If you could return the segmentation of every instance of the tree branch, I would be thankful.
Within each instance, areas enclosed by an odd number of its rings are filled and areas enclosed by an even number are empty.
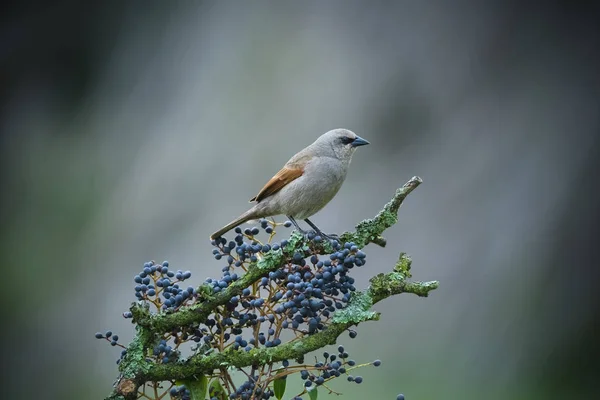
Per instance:
[[[372,311],[372,306],[383,299],[402,293],[410,293],[423,297],[438,287],[438,282],[409,282],[411,259],[402,252],[393,272],[386,274],[379,274],[371,279],[369,288],[361,292],[354,292],[346,307],[335,312],[327,324],[326,329],[311,335],[307,335],[272,348],[255,348],[249,351],[232,348],[211,354],[197,354],[185,360],[171,363],[155,363],[147,359],[147,354],[163,334],[174,330],[205,322],[217,307],[227,304],[232,297],[240,295],[244,289],[287,264],[296,253],[308,258],[311,254],[331,254],[334,250],[330,242],[316,243],[309,241],[301,234],[294,232],[285,246],[268,252],[255,262],[250,263],[245,274],[222,291],[214,295],[211,285],[203,285],[198,288],[198,297],[195,304],[184,307],[174,312],[151,313],[147,305],[140,303],[133,304],[130,310],[138,333],[120,364],[121,377],[114,392],[108,399],[132,399],[136,397],[138,387],[149,381],[183,380],[202,375],[211,374],[216,370],[228,367],[240,368],[302,358],[305,354],[336,342],[337,338],[350,327],[366,321],[379,319],[379,313]],[[384,247],[386,242],[381,234],[398,221],[397,213],[403,201],[423,180],[415,176],[396,191],[395,195],[374,218],[359,222],[354,232],[346,232],[341,237],[342,242],[353,242],[360,248],[372,242]]]
[[[247,352],[242,349],[238,350],[230,350],[209,355],[195,355],[183,363],[169,364],[159,364],[151,366],[148,371],[139,377],[140,383],[144,381],[158,381],[189,378],[195,375],[206,374],[223,367],[234,367],[241,368],[254,365],[260,365],[292,359],[297,359],[310,352],[326,346],[335,344],[338,337],[347,329],[362,322],[379,319],[379,314],[371,310],[372,305],[388,297],[402,293],[412,293],[421,296],[427,296],[428,292],[438,287],[438,281],[426,282],[406,282],[399,273],[394,272],[387,274],[381,274],[371,280],[373,285],[365,291],[355,293],[346,308],[335,313],[333,321],[324,331],[292,341],[274,348],[265,348],[253,349]]]
[[[341,238],[344,241],[351,241],[357,244],[358,247],[363,247],[370,243],[375,243],[384,248],[387,242],[381,235],[386,230],[398,222],[398,211],[404,200],[409,194],[423,182],[420,177],[415,176],[398,189],[393,197],[373,219],[368,219],[361,222],[356,226],[355,232],[348,232],[343,234]]]
[[[294,231],[286,247],[275,251],[271,250],[265,257],[255,263],[251,263],[246,274],[240,279],[232,284],[225,290],[213,296],[210,287],[200,287],[199,292],[203,294],[203,302],[182,308],[175,313],[167,314],[151,314],[147,308],[139,304],[133,304],[130,310],[133,315],[133,322],[157,333],[167,332],[175,328],[205,321],[217,306],[226,304],[232,297],[240,294],[242,290],[269,273],[282,267],[290,257],[299,252],[306,256],[310,254],[309,244],[321,254],[331,252],[330,244],[326,242],[316,246],[310,242],[301,234]],[[341,237],[343,242],[354,242],[361,248],[372,242],[384,246],[386,242],[380,235],[387,229],[395,224],[398,220],[397,213],[404,199],[417,187],[422,183],[422,179],[415,176],[397,190],[394,196],[374,218],[362,221],[356,227],[356,231],[343,233]]]

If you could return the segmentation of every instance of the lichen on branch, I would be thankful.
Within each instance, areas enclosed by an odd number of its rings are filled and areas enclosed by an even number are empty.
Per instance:
[[[195,381],[193,393],[203,393],[204,388],[198,391],[198,377],[208,377],[218,399],[225,398],[254,399],[275,397],[274,382],[299,371],[306,388],[298,396],[319,388],[331,391],[327,385],[330,380],[366,364],[355,365],[341,345],[337,359],[333,356],[315,364],[304,364],[304,355],[337,342],[340,335],[349,330],[351,339],[357,336],[350,328],[363,322],[378,320],[380,314],[373,310],[373,304],[399,293],[410,293],[423,297],[438,287],[438,282],[410,282],[411,259],[402,252],[391,273],[374,275],[365,291],[356,290],[351,270],[365,265],[366,255],[361,249],[369,243],[385,246],[384,231],[396,223],[398,210],[406,197],[422,182],[420,178],[414,177],[395,192],[393,197],[374,218],[360,222],[354,231],[342,233],[340,241],[319,241],[294,231],[289,238],[278,243],[273,241],[275,230],[290,226],[261,219],[260,224],[269,239],[260,241],[259,228],[236,229],[235,240],[220,238],[212,242],[214,258],[228,260],[220,279],[209,279],[198,287],[183,288],[182,283],[192,275],[188,272],[171,270],[168,263],[146,263],[141,273],[135,277],[137,302],[124,315],[136,325],[136,337],[126,348],[118,343],[116,335],[97,333],[96,337],[125,348],[119,362],[120,375],[110,399],[161,398],[168,394],[173,398],[192,398],[190,382]],[[234,370],[242,371],[248,379],[239,385],[232,376]],[[191,343],[192,354],[183,358],[181,351],[185,343]],[[284,333],[289,331],[293,335],[283,343]],[[363,378],[349,376],[348,380],[361,382]],[[280,395],[285,385],[279,382],[277,389]]]

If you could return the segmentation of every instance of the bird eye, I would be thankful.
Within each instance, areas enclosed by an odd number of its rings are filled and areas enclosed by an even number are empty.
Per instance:
[[[346,145],[351,143],[355,140],[354,139],[347,137],[346,138],[345,136],[340,139],[343,144]]]

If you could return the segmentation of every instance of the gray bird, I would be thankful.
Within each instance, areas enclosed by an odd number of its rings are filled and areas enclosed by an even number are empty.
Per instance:
[[[369,144],[369,142],[347,129],[334,129],[320,136],[316,141],[293,156],[276,175],[271,178],[255,197],[249,200],[257,202],[253,207],[209,237],[213,240],[220,237],[225,233],[239,225],[248,221],[275,215],[285,215],[302,234],[307,234],[297,223],[296,218],[304,220],[317,234],[330,239],[336,235],[326,235],[313,223],[308,218],[320,210],[337,194],[345,179],[353,155],[357,147]]]

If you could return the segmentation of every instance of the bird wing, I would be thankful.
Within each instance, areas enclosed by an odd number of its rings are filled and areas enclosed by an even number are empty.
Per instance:
[[[279,191],[288,184],[303,175],[304,171],[304,167],[308,161],[312,158],[311,156],[297,155],[291,158],[282,169],[269,180],[256,196],[249,200],[250,202],[254,201],[258,202],[274,194]]]

